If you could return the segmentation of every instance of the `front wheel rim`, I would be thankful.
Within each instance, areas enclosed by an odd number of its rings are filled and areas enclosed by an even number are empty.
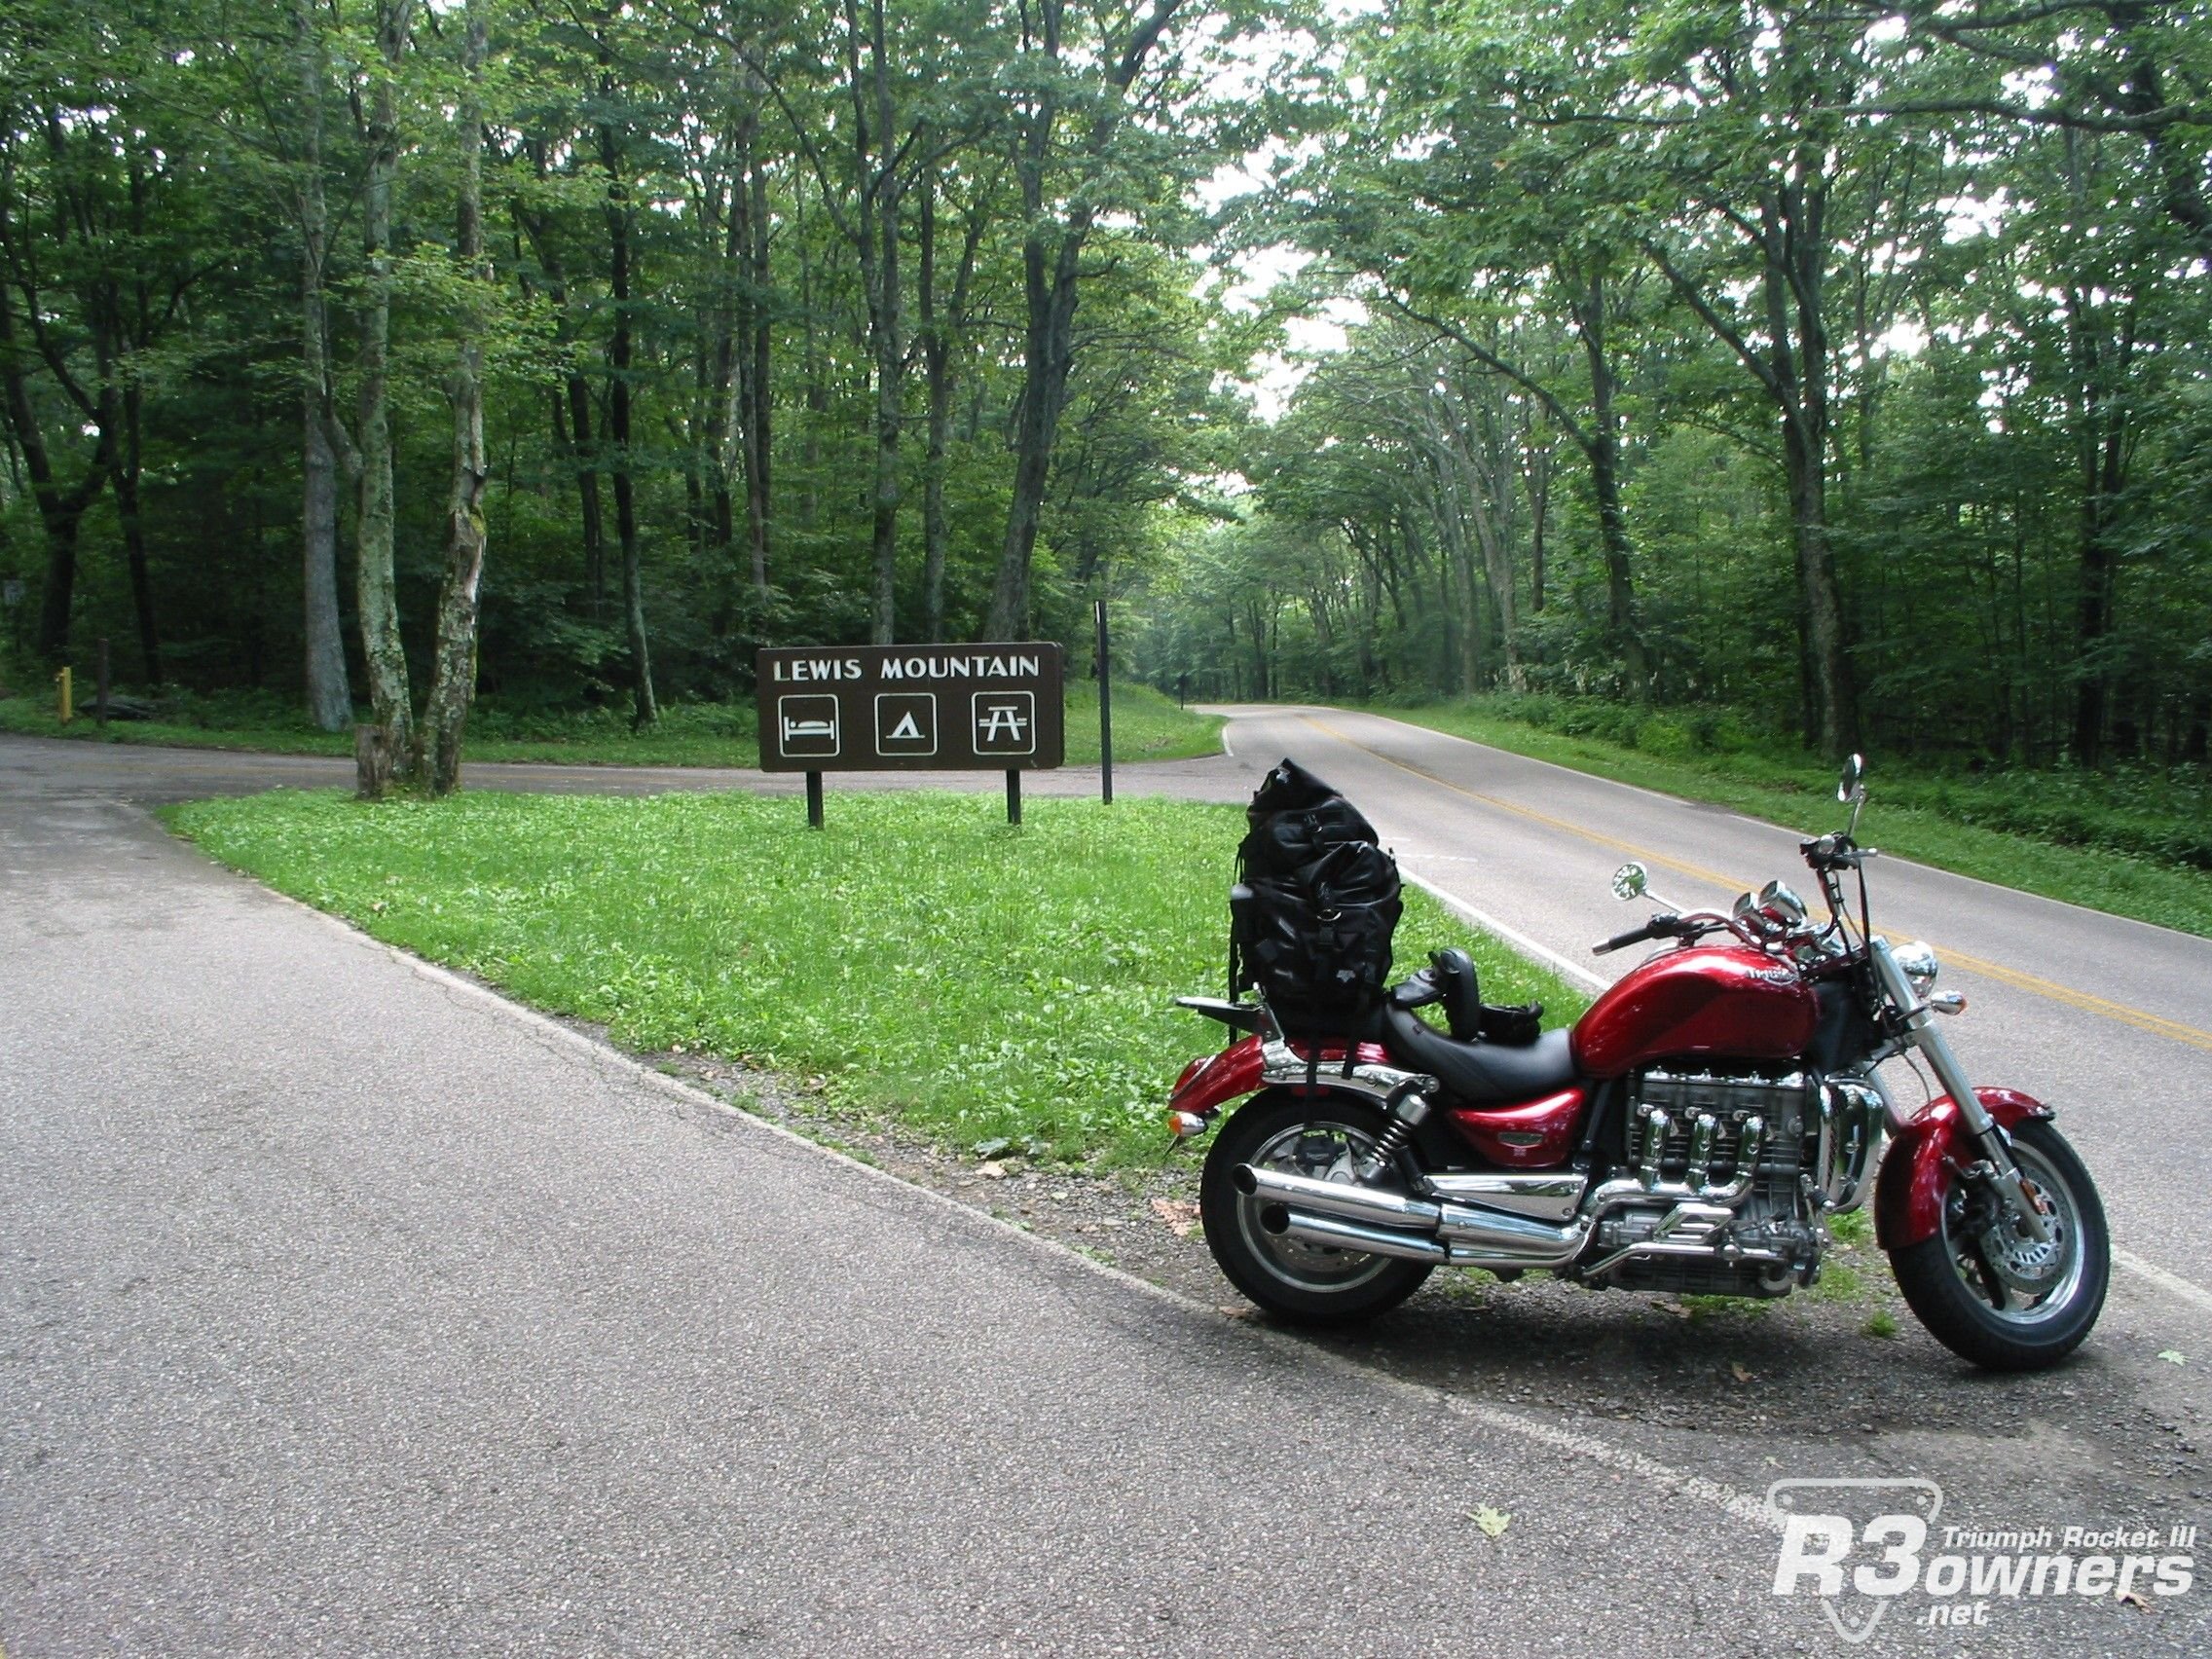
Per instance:
[[[1999,1201],[1996,1223],[1982,1228],[1971,1213],[1974,1200],[1963,1184],[1955,1185],[1946,1197],[1942,1218],[1945,1257],[1970,1296],[1988,1316],[2009,1327],[2032,1330],[2061,1318],[2075,1306],[2083,1283],[2088,1254],[2080,1197],[2052,1160],[2022,1138],[2011,1145],[2015,1166],[2042,1209],[2052,1237],[2041,1245],[2012,1232],[2009,1208]]]

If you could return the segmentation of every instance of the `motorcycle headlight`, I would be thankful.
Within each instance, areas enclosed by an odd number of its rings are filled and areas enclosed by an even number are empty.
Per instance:
[[[1924,941],[1915,940],[1896,949],[1894,955],[1899,967],[1902,970],[1918,995],[1925,998],[1936,982],[1938,972],[1938,962],[1933,948]]]

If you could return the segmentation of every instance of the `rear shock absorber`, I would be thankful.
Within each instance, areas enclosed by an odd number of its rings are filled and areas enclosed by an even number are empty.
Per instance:
[[[1390,1168],[1410,1141],[1412,1132],[1429,1115],[1430,1103],[1422,1089],[1433,1086],[1428,1079],[1422,1077],[1398,1086],[1382,1102],[1388,1118],[1377,1140],[1374,1152],[1357,1166],[1361,1181],[1372,1181]]]

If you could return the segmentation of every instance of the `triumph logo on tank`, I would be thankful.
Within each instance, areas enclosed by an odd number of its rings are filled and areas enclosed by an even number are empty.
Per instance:
[[[1988,1626],[2008,1602],[2063,1597],[2117,1600],[2140,1610],[2194,1588],[2195,1525],[2139,1524],[1998,1527],[1941,1524],[1943,1493],[1936,1482],[1923,1479],[1840,1478],[1779,1481],[1767,1491],[1767,1507],[1782,1523],[1783,1533],[1772,1588],[1777,1596],[1816,1596],[1837,1637],[1852,1645],[1867,1641],[1894,1604],[1920,1627]]]

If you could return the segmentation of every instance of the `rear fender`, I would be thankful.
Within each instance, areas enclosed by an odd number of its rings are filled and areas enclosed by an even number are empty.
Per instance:
[[[1169,1110],[1189,1113],[1210,1120],[1227,1104],[1267,1087],[1265,1038],[1252,1034],[1212,1054],[1191,1061],[1178,1079],[1169,1102]],[[1274,1087],[1286,1088],[1291,1094],[1319,1096],[1331,1092],[1330,1067],[1346,1064],[1346,1050],[1343,1044],[1324,1044],[1316,1050],[1301,1039],[1287,1045],[1299,1058],[1311,1061],[1313,1083],[1283,1083],[1278,1076]],[[1350,1053],[1357,1064],[1375,1066],[1390,1064],[1390,1056],[1381,1045],[1358,1042]]]
[[[1265,1067],[1262,1037],[1255,1035],[1242,1038],[1220,1051],[1192,1060],[1179,1077],[1169,1103],[1171,1110],[1191,1113],[1209,1120],[1226,1104],[1260,1088]]]
[[[1896,1134],[1880,1167],[1874,1204],[1877,1242],[1886,1251],[1919,1243],[1936,1233],[1949,1178],[1949,1162],[1970,1163],[1980,1155],[1952,1096],[1942,1095],[1930,1102]],[[2046,1120],[2054,1116],[2052,1109],[2021,1091],[2005,1088],[1976,1088],[1977,1099],[1999,1125],[2009,1131],[2030,1119]]]

